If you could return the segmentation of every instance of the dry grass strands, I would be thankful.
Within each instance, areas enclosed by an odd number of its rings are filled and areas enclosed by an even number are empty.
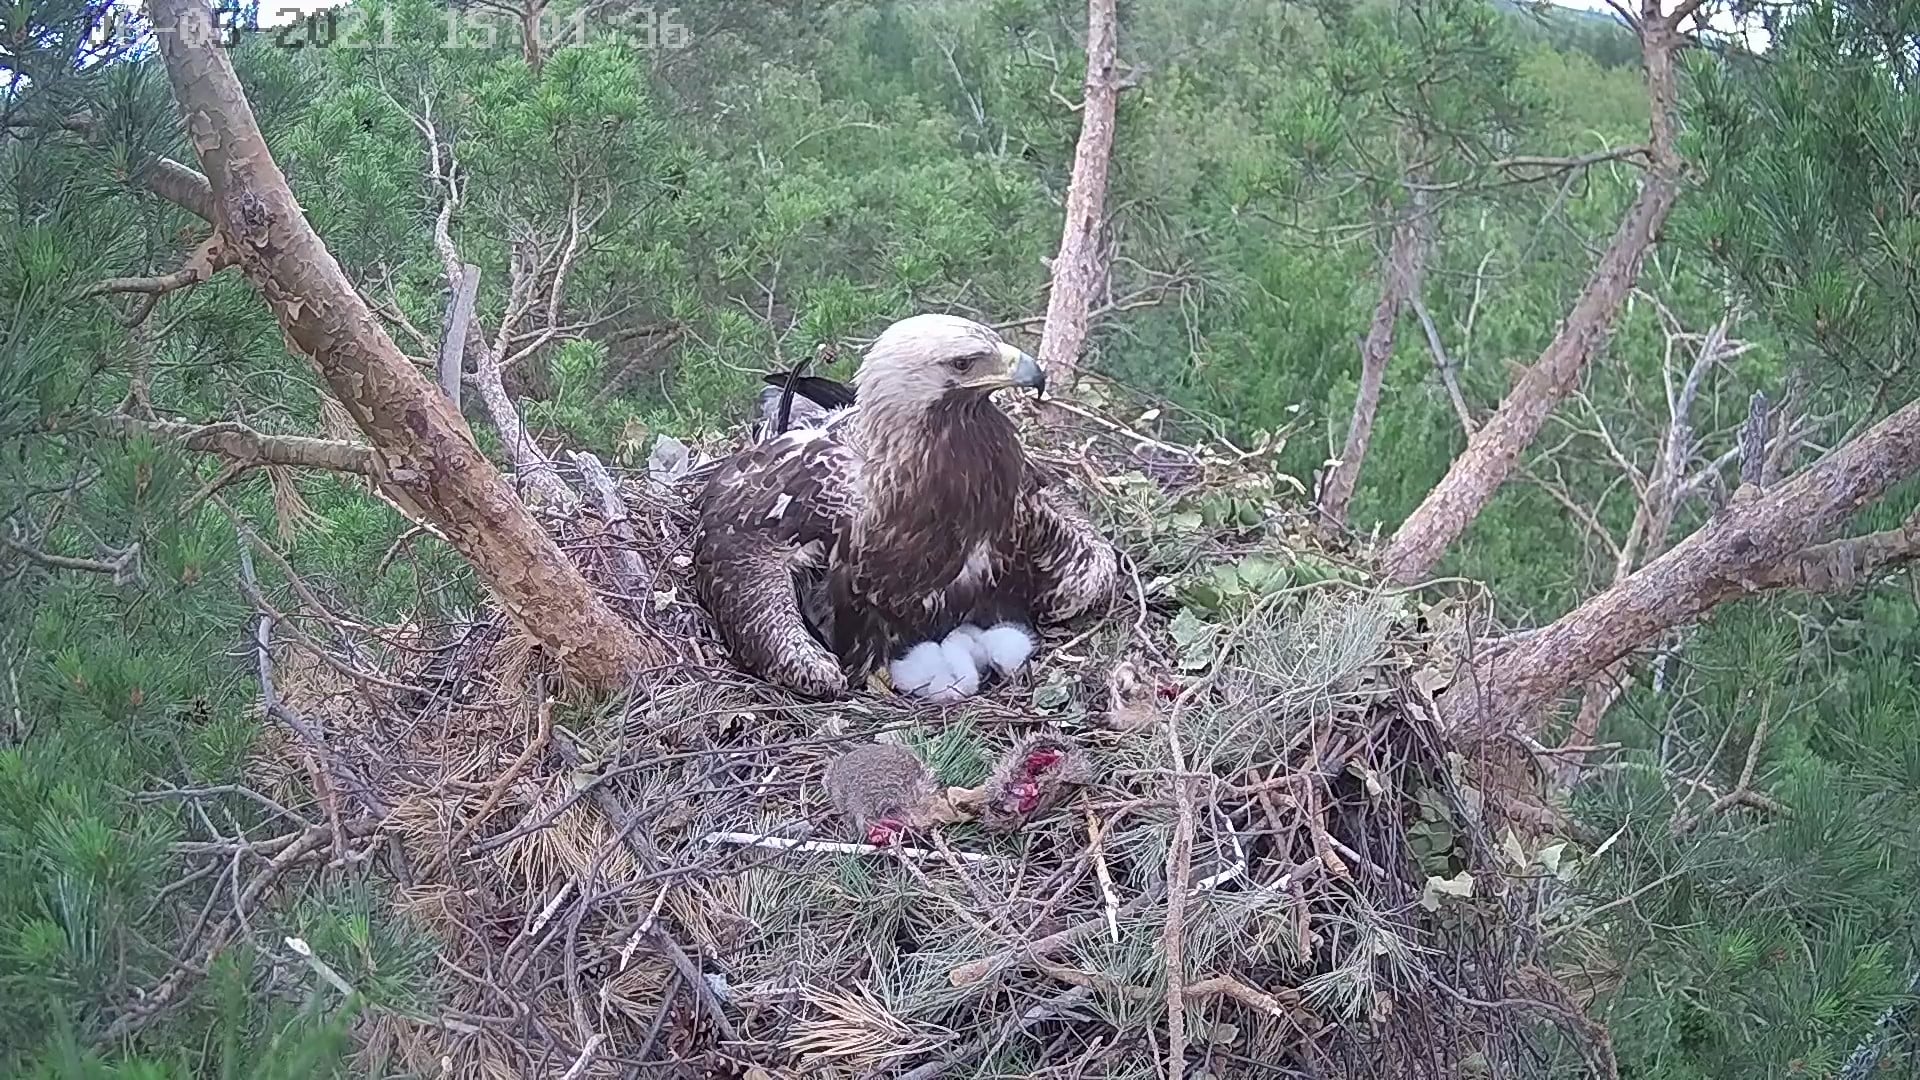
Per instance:
[[[804,990],[800,997],[815,1011],[797,1022],[781,1045],[804,1065],[826,1061],[869,1069],[885,1062],[932,1052],[953,1039],[953,1033],[938,1029],[923,1029],[896,1016],[862,983],[848,989]]]

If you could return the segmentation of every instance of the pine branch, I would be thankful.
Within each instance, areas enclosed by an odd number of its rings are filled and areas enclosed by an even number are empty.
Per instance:
[[[1715,798],[1704,810],[1676,819],[1671,823],[1670,830],[1674,836],[1685,835],[1707,819],[1737,805],[1745,805],[1772,812],[1780,812],[1785,809],[1777,802],[1753,790],[1751,786],[1759,755],[1769,730],[1771,718],[1764,706],[1748,748],[1741,773],[1733,789]]]
[[[205,175],[188,166],[169,158],[159,158],[150,164],[140,178],[147,189],[167,201],[213,224],[218,224],[211,185]]]
[[[1666,18],[1667,24],[1671,27],[1677,28],[1681,22],[1698,10],[1705,0],[1682,0]]]
[[[1915,967],[1909,983],[1906,1001],[1885,1008],[1876,1021],[1873,1028],[1848,1057],[1835,1080],[1866,1080],[1876,1072],[1888,1044],[1889,1032],[1914,1014],[1914,1000],[1920,1000],[1920,967]]]
[[[210,223],[218,224],[211,185],[204,174],[171,158],[159,157],[148,163],[138,176],[141,185],[154,194]],[[99,134],[92,113],[81,113],[47,122],[14,122],[14,127],[38,127],[61,130],[80,135],[89,143],[99,143]]]
[[[414,520],[433,523],[472,565],[516,623],[583,683],[623,685],[632,671],[658,661],[662,649],[650,633],[616,616],[525,506],[505,476],[480,452],[461,413],[394,343],[310,222],[268,146],[227,51],[198,31],[212,15],[205,0],[155,0],[147,6],[159,55],[199,164],[212,185],[219,227],[245,256],[242,268],[275,315],[290,350],[311,360],[329,392],[378,451],[377,485]],[[515,450],[515,440],[504,432],[502,441]]]
[[[370,448],[357,443],[304,436],[264,434],[234,420],[201,425],[185,421],[143,420],[119,414],[99,418],[107,427],[133,436],[142,434],[177,443],[190,450],[218,453],[244,468],[273,465],[315,468],[375,477],[376,465]]]
[[[1809,593],[1824,594],[1850,590],[1892,567],[1920,557],[1920,510],[1916,510],[1895,528],[1809,547],[1783,561],[1749,577],[1749,589],[1795,588]]]
[[[116,552],[109,561],[65,556],[42,551],[23,542],[16,536],[0,538],[6,548],[20,554],[29,561],[50,569],[63,570],[111,575],[116,585],[124,585],[138,580],[141,545],[136,542],[123,551]]]
[[[1516,155],[1493,160],[1488,167],[1506,173],[1526,173],[1520,179],[1531,182],[1557,177],[1573,171],[1614,161],[1633,161],[1638,158],[1641,164],[1650,156],[1650,149],[1642,143],[1574,156]]]
[[[80,292],[81,298],[118,294],[142,294],[154,297],[204,282],[223,269],[238,264],[237,256],[216,231],[187,255],[179,269],[162,275],[106,278],[89,285]]]
[[[250,878],[243,889],[237,888],[233,908],[214,926],[207,943],[196,955],[181,959],[158,983],[141,993],[137,1002],[109,1023],[94,1042],[95,1048],[104,1048],[131,1038],[178,1004],[183,991],[202,978],[220,952],[239,935],[251,913],[271,885],[296,864],[317,855],[332,836],[327,826],[315,825],[297,834],[265,867]]]

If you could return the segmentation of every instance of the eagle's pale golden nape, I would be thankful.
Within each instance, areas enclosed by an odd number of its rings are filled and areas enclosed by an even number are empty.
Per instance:
[[[980,673],[1022,665],[1034,645],[1026,629],[1084,614],[1112,592],[1117,575],[1116,552],[1086,517],[1047,487],[1028,461],[1012,421],[990,399],[997,389],[1044,387],[1045,373],[1036,360],[979,323],[931,313],[896,322],[875,339],[849,388],[831,384],[836,406],[818,422],[742,449],[720,467],[700,495],[694,546],[694,584],[739,665],[770,681],[808,695],[828,696],[913,652],[937,668],[928,645],[952,658],[953,675],[942,691],[961,697],[976,690]]]

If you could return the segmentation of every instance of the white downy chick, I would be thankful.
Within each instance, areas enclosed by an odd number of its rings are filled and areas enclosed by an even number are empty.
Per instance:
[[[940,642],[926,641],[917,644],[889,664],[889,676],[896,689],[923,698],[936,698],[940,695],[953,693],[955,680],[952,669]]]
[[[1021,625],[1007,622],[976,632],[982,666],[989,665],[1003,675],[1010,675],[1024,666],[1034,653],[1036,644],[1029,631]]]
[[[976,628],[963,624],[951,632],[941,644],[941,651],[946,660],[957,697],[971,696],[979,691],[982,664],[982,648],[978,640]]]
[[[948,704],[978,693],[982,676],[991,669],[1007,676],[1020,669],[1031,657],[1037,645],[1028,630],[1017,623],[1001,623],[984,630],[968,623],[958,626],[941,642],[921,642],[890,664],[889,670],[895,687],[914,696]]]
[[[950,633],[943,645],[964,642],[976,673],[984,674],[991,663],[985,647],[980,638],[982,631],[980,627],[970,624],[961,624]]]

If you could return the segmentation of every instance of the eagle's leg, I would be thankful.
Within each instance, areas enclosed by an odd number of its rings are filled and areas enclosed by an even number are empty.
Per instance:
[[[1106,603],[1114,594],[1119,576],[1117,551],[1083,512],[1049,488],[1029,494],[1022,518],[1021,555],[1026,559],[1032,579],[1032,614],[1036,623],[1066,622]]]
[[[770,682],[810,697],[831,697],[846,691],[846,679],[835,656],[810,632],[796,593],[794,567],[786,552],[730,535],[696,547],[696,583],[700,586],[700,600],[714,618],[735,661],[750,672]]]

